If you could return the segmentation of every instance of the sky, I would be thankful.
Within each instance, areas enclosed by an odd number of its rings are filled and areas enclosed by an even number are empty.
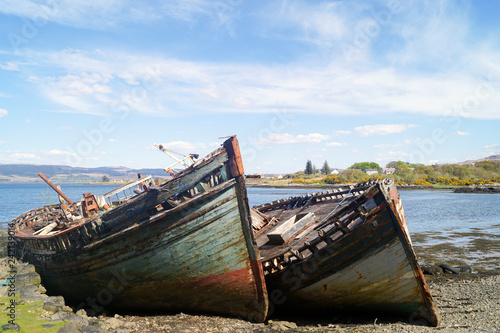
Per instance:
[[[309,1],[181,0],[177,1],[97,0],[0,0],[0,163],[53,164],[78,167],[123,166],[133,168],[164,168],[174,161],[152,146],[158,142],[174,152],[206,154],[220,146],[226,136],[238,135],[246,173],[290,173],[303,170],[308,159],[319,169],[326,160],[331,168],[346,168],[357,162],[376,162],[383,167],[390,161],[430,164],[454,163],[500,153],[500,2],[484,0],[466,1],[414,1],[392,0],[370,1]]]

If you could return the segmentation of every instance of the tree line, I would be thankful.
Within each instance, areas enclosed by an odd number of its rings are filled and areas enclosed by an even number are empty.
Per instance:
[[[336,175],[332,175],[327,161],[324,162],[323,166],[319,171],[309,159],[304,170],[291,174],[285,175],[284,178],[292,179],[292,182],[299,183],[315,183],[336,184],[358,182],[366,181],[370,179],[387,177],[394,179],[397,184],[422,185],[457,185],[462,186],[500,183],[500,162],[496,161],[481,161],[474,164],[448,164],[427,166],[422,164],[411,164],[401,161],[391,161],[385,167],[395,169],[394,174],[384,175],[378,174],[369,176],[361,170],[376,169],[380,171],[382,169],[376,162],[363,162],[355,163],[347,169]],[[325,177],[319,178],[322,174]]]

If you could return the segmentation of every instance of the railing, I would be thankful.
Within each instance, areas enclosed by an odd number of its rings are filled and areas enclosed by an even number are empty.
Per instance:
[[[112,205],[112,203],[111,196],[116,195],[118,201],[128,200],[130,196],[131,197],[136,195],[137,194],[132,191],[132,187],[137,186],[137,189],[140,189],[140,184],[148,182],[153,180],[152,176],[151,175],[139,179],[136,181],[129,183],[109,192],[108,192],[101,196],[106,200],[109,200],[109,204]],[[125,198],[120,198],[118,194],[121,192],[123,192]],[[126,190],[130,190],[130,194],[128,197]]]

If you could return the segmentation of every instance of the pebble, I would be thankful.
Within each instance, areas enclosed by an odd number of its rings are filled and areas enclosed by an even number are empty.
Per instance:
[[[193,315],[181,313],[172,315],[148,316],[134,316],[117,314],[110,316],[89,317],[83,308],[75,312],[65,305],[63,296],[45,296],[45,288],[41,287],[38,277],[34,275],[31,265],[27,265],[24,280],[25,286],[20,287],[21,302],[44,301],[43,308],[48,311],[46,316],[54,322],[65,320],[70,322],[59,329],[59,333],[72,332],[83,332],[88,333],[105,332],[126,333],[138,331],[155,332],[301,332],[373,332],[374,330],[382,332],[398,332],[423,333],[436,331],[457,333],[466,332],[500,332],[500,272],[478,276],[470,273],[466,276],[458,274],[435,275],[428,279],[429,288],[439,309],[442,319],[440,326],[436,328],[419,325],[408,320],[365,315],[364,319],[337,317],[319,318],[295,318],[293,323],[283,318],[273,318],[266,324],[257,324],[238,319],[214,316]],[[18,324],[9,326],[2,325],[3,332],[20,330]]]

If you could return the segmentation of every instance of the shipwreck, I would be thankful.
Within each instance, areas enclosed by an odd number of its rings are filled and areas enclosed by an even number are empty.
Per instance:
[[[359,310],[378,313],[398,314],[411,320],[424,319],[432,326],[438,326],[440,317],[412,247],[399,194],[396,187],[391,179],[377,180],[300,197],[291,197],[255,207],[254,220],[259,226],[256,237],[269,293],[276,289],[283,293],[284,307],[296,310]]]
[[[269,306],[268,291],[280,290],[285,296],[282,306],[297,309],[367,309],[371,311],[396,313],[413,319],[424,318],[431,326],[438,326],[440,318],[413,251],[398,190],[390,180],[379,180],[300,197],[292,197],[249,208],[243,165],[237,139],[232,135],[216,150],[196,162],[194,156],[178,159],[186,168],[179,172],[167,167],[173,178],[161,185],[148,175],[101,196],[86,193],[81,201],[73,202],[45,178],[61,197],[61,203],[31,210],[14,219],[10,227],[15,229],[16,256],[35,265],[47,290],[63,296],[74,303],[89,307],[89,298],[103,306],[118,310],[191,311],[235,316],[260,323],[267,318]]]
[[[196,311],[242,317],[260,323],[266,318],[268,303],[263,271],[251,228],[250,213],[239,147],[235,137],[230,137],[221,147],[176,175],[163,185],[155,185],[150,177],[145,177],[99,197],[86,193],[82,201],[74,203],[67,197],[63,203],[31,210],[16,218],[11,222],[16,231],[16,255],[22,260],[34,264],[48,292],[62,295],[72,303],[92,306],[91,302],[117,310]],[[140,189],[126,191],[139,185]]]

